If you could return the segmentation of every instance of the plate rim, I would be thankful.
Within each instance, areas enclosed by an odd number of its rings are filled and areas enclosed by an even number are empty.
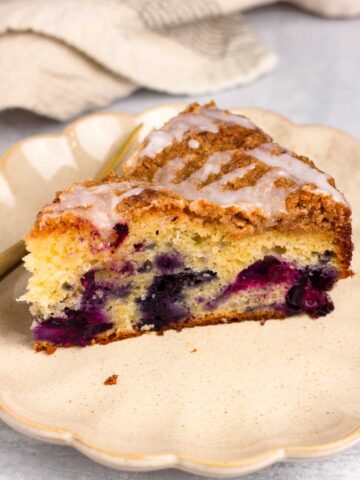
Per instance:
[[[182,470],[191,473],[225,478],[250,474],[282,461],[314,460],[335,454],[345,450],[360,442],[360,426],[350,433],[341,438],[327,442],[304,446],[296,446],[286,445],[265,451],[261,454],[249,455],[241,460],[221,461],[204,460],[200,458],[169,453],[159,454],[135,454],[128,452],[120,452],[102,448],[97,446],[74,431],[35,422],[16,412],[5,399],[6,395],[0,388],[0,418],[8,425],[21,433],[45,442],[71,446],[94,461],[109,467],[129,471],[150,471],[171,468]],[[76,129],[77,125],[90,119],[105,116],[128,118],[131,122],[129,129],[134,127],[143,116],[167,108],[181,109],[187,105],[184,103],[167,103],[146,109],[139,113],[133,113],[117,111],[104,111],[91,113],[83,116],[68,124],[60,132],[45,133],[29,136],[10,146],[0,155],[0,169],[12,152],[20,148],[25,142],[42,139],[68,137],[69,132]],[[299,124],[291,120],[284,115],[262,108],[241,106],[230,109],[234,111],[254,111],[269,115],[295,128],[324,130],[332,132],[346,141],[350,141],[360,149],[360,141],[351,135],[335,127],[316,124]]]

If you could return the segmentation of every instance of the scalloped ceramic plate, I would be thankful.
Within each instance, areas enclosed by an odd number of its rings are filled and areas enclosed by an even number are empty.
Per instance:
[[[124,470],[146,470],[174,467],[197,473],[224,477],[249,473],[280,460],[317,458],[343,450],[360,440],[360,314],[353,306],[359,291],[357,277],[341,282],[332,293],[337,311],[325,318],[314,321],[304,317],[268,322],[263,326],[256,322],[187,329],[180,333],[169,331],[163,337],[148,335],[103,346],[57,350],[54,355],[34,354],[29,329],[31,321],[26,305],[14,301],[24,290],[26,275],[21,267],[0,284],[0,410],[3,420],[22,432],[46,441],[71,445],[98,462]],[[0,216],[2,220],[1,249],[8,245],[28,230],[38,209],[69,182],[91,176],[108,155],[112,153],[137,121],[145,122],[144,134],[153,126],[159,125],[178,110],[178,106],[166,106],[148,111],[138,117],[114,112],[86,116],[70,126],[62,134],[34,137],[21,142],[5,152],[0,171]],[[311,157],[335,178],[354,208],[355,244],[359,241],[360,144],[345,134],[327,127],[296,125],[275,113],[254,109],[242,111],[286,146]],[[105,386],[104,380],[112,374],[119,374],[117,385]],[[359,270],[359,256],[355,251],[354,270]]]

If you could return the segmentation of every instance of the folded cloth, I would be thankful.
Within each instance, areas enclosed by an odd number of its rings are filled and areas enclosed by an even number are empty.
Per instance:
[[[58,119],[67,119],[85,110],[106,105],[116,98],[128,95],[140,86],[175,94],[203,94],[246,83],[271,70],[277,63],[276,55],[262,46],[243,22],[240,11],[270,0],[56,0],[1,0],[0,5],[0,109],[22,107]],[[354,7],[358,0],[293,0],[293,2],[322,14],[343,15],[358,13]]]

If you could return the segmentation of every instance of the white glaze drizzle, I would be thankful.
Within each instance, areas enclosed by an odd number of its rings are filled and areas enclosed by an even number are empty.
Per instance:
[[[61,216],[69,213],[86,220],[93,224],[103,237],[107,237],[112,233],[114,225],[122,221],[119,213],[116,208],[120,202],[129,197],[141,194],[144,189],[151,189],[156,190],[163,189],[163,187],[149,186],[140,186],[135,182],[114,182],[88,187],[81,185],[75,184],[68,190],[61,193],[59,197],[59,201],[48,205],[43,209],[41,217],[40,226],[43,226],[48,218]]]
[[[230,113],[220,109],[215,108],[211,109],[212,108],[201,107],[200,112],[208,116],[209,117],[225,123],[232,123],[245,128],[254,130],[258,129],[252,121],[243,115]]]
[[[223,206],[238,204],[240,197],[242,189],[232,190],[234,189],[224,189],[223,187],[228,183],[236,179],[240,179],[244,176],[250,171],[255,168],[255,164],[249,164],[249,165],[236,169],[224,175],[220,179],[205,186],[197,190],[197,196],[193,198],[194,200],[200,197]]]
[[[297,183],[298,187],[307,183],[314,184],[318,187],[316,190],[312,190],[314,193],[328,195],[332,196],[335,201],[347,204],[347,202],[343,194],[330,184],[328,180],[332,177],[312,167],[306,163],[298,159],[287,152],[277,155],[272,153],[276,147],[273,143],[265,143],[259,147],[248,151],[247,154],[252,156],[258,160],[273,168],[280,168],[284,176],[291,179]]]
[[[223,152],[216,152],[210,155],[200,169],[193,173],[191,177],[192,181],[196,180],[200,183],[205,182],[210,175],[213,174],[217,175],[221,172],[221,167],[230,161],[232,156],[232,151],[227,151]]]
[[[162,167],[158,169],[155,173],[152,181],[156,184],[164,185],[164,186],[173,184],[175,180],[177,172],[181,170],[186,164],[186,157],[182,158],[181,157],[177,157],[171,160],[170,160]]]
[[[256,166],[251,164],[234,170],[224,175],[218,180],[201,187],[201,184],[206,181],[210,174],[219,174],[222,166],[230,161],[233,151],[212,153],[202,167],[196,171],[185,180],[179,183],[174,183],[177,171],[184,166],[183,160],[179,158],[173,159],[160,169],[156,173],[154,180],[169,189],[189,200],[197,200],[201,198],[217,203],[221,205],[235,204],[240,194],[240,190],[222,189],[228,183],[243,176]]]
[[[221,171],[221,166],[227,163],[231,158],[231,151],[224,152],[217,152],[210,155],[204,165],[181,183],[184,187],[186,189],[190,184],[194,186],[203,182],[207,179],[210,174],[217,174]],[[184,158],[178,157],[168,161],[165,165],[157,170],[153,178],[154,183],[170,187],[174,190],[179,191],[180,186],[176,187],[175,179],[177,172],[184,168],[188,160],[191,161],[191,156],[185,156]]]
[[[153,157],[169,146],[175,141],[180,142],[188,131],[207,132],[217,133],[219,129],[219,123],[222,122],[234,124],[250,129],[256,129],[256,127],[250,120],[243,116],[224,112],[224,110],[201,107],[198,112],[192,112],[180,114],[169,120],[162,128],[155,130],[148,135],[146,145],[139,154],[140,158],[144,156]]]
[[[261,176],[255,185],[243,187],[237,190],[236,191],[235,202],[232,203],[239,205],[243,209],[250,213],[257,208],[261,210],[269,217],[273,216],[277,212],[286,212],[285,201],[290,192],[289,188],[276,187],[274,182],[280,177],[284,177],[284,172],[278,169],[272,169]]]
[[[188,146],[193,149],[197,149],[198,148],[200,144],[197,140],[194,139],[190,139],[188,142]]]
[[[222,188],[229,182],[242,177],[255,167],[254,163],[244,167],[236,169],[224,175],[220,179],[201,187],[202,183],[206,181],[211,174],[219,174],[222,166],[230,161],[234,151],[217,152],[210,155],[205,163],[195,172],[185,180],[179,183],[175,183],[176,173],[183,168],[186,163],[186,157],[182,159],[178,157],[170,161],[157,171],[154,177],[154,181],[192,201],[203,199],[225,206],[236,205],[249,212],[260,209],[270,218],[277,213],[286,212],[286,197],[306,184],[311,184],[317,186],[310,192],[321,195],[330,195],[335,201],[347,204],[343,194],[327,182],[330,176],[319,171],[287,152],[278,155],[274,154],[278,146],[269,142],[257,148],[245,151],[246,155],[251,156],[272,169],[261,176],[255,185],[242,187],[235,190]],[[279,177],[293,180],[292,185],[277,186],[275,182]]]
[[[287,150],[277,156],[278,145],[271,143],[265,143],[256,148],[243,151],[246,155],[250,156],[271,168],[252,186],[246,186],[235,190],[224,188],[228,182],[241,178],[256,167],[255,163],[233,170],[205,186],[200,186],[213,174],[220,174],[222,166],[231,160],[234,150],[212,153],[200,168],[183,181],[176,183],[176,174],[184,168],[187,162],[192,160],[193,155],[189,154],[182,158],[176,157],[157,170],[153,179],[154,185],[148,186],[134,182],[109,183],[90,187],[75,185],[68,190],[60,194],[59,202],[48,205],[43,209],[40,223],[45,223],[47,218],[72,213],[91,222],[104,237],[111,234],[116,223],[122,222],[116,206],[127,197],[139,195],[146,189],[158,190],[167,189],[174,191],[190,201],[207,200],[225,207],[236,205],[248,213],[260,208],[269,219],[280,212],[286,212],[286,199],[289,194],[308,184],[314,185],[308,189],[314,194],[331,196],[336,202],[348,204],[342,193],[327,182],[331,177],[298,159]],[[247,128],[256,128],[251,121],[241,116],[226,113],[217,109],[201,108],[199,112],[182,114],[170,120],[162,129],[152,132],[148,138],[148,142],[139,156],[153,156],[174,141],[180,141],[188,130],[218,132],[218,121],[234,123]],[[292,185],[278,186],[274,183],[280,178],[292,179]],[[188,142],[189,148],[198,148],[200,142],[191,138]],[[142,162],[138,156],[137,161]]]

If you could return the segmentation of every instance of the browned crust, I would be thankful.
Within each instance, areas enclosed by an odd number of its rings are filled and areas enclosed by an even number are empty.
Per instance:
[[[248,214],[234,206],[224,208],[216,204],[201,199],[195,202],[190,202],[167,190],[161,191],[145,190],[142,194],[126,198],[116,207],[124,220],[129,221],[159,212],[174,215],[184,214],[192,220],[199,221],[204,224],[220,224],[236,235],[241,237],[268,230],[265,219],[260,212]],[[351,233],[350,217],[352,212],[344,204],[336,203],[326,197],[319,197],[305,191],[290,195],[287,201],[288,213],[278,216],[276,225],[272,227],[280,231],[319,232],[335,232],[347,235]],[[94,226],[85,220],[70,213],[56,217],[52,217],[41,223],[41,211],[29,236],[34,238],[42,234],[48,235],[53,232],[63,233],[71,230],[87,235],[91,233],[94,238],[102,241]],[[328,220],[331,214],[332,221]]]
[[[221,173],[205,180],[204,185],[216,179],[229,172],[252,162],[256,167],[243,177],[227,184],[225,189],[237,189],[246,185],[253,185],[270,168],[247,154],[248,150],[256,147],[265,142],[272,142],[272,138],[258,128],[250,129],[234,124],[228,123],[218,120],[219,131],[215,133],[191,131],[185,134],[181,141],[173,143],[153,157],[144,156],[134,162],[127,162],[124,166],[126,177],[132,179],[152,181],[156,170],[174,158],[187,158],[184,168],[178,172],[175,183],[182,181],[203,165],[210,154],[225,151],[234,151],[232,159],[221,167]],[[286,203],[288,213],[277,216],[275,223],[277,229],[307,231],[334,231],[341,236],[351,234],[350,220],[351,210],[345,205],[334,201],[331,197],[318,195],[311,191],[313,185],[306,185],[288,196]],[[235,206],[225,208],[205,200],[199,200],[194,202],[184,202],[184,210],[187,214],[196,216],[207,222],[214,222],[231,225],[246,235],[250,235],[256,231],[261,231],[266,228],[267,220],[260,210],[248,214]],[[179,116],[198,112],[201,107],[197,102],[188,106]],[[292,153],[297,159],[320,171],[310,159],[304,156]],[[279,189],[289,184],[290,180],[279,178],[276,184]],[[197,140],[199,145],[195,152],[188,144],[189,138]],[[279,155],[286,151],[280,146],[275,144],[274,154]],[[146,145],[149,140],[145,139],[138,149],[138,154]],[[204,106],[211,109],[216,107],[215,102],[211,102]],[[336,187],[334,179],[330,177],[329,182],[332,186]],[[351,246],[347,255],[351,255]],[[131,158],[136,160],[136,155]]]
[[[133,165],[128,161],[124,166],[125,178],[119,178],[113,173],[101,181],[90,180],[83,184],[87,187],[112,182],[131,181],[143,186],[152,182],[154,173],[159,168],[175,157],[190,157],[179,172],[176,182],[184,180],[202,165],[211,153],[229,150],[235,151],[231,160],[221,167],[221,175],[252,162],[257,166],[242,178],[228,183],[225,189],[236,189],[248,185],[253,185],[270,168],[247,154],[247,150],[258,146],[262,143],[273,141],[270,137],[259,129],[250,129],[237,125],[219,121],[219,129],[218,133],[204,132],[188,132],[180,142],[175,142],[152,158],[144,156]],[[139,195],[128,197],[117,206],[119,212],[126,221],[135,216],[142,216],[147,212],[153,210],[163,211],[180,210],[190,217],[199,219],[205,223],[220,223],[227,226],[239,235],[249,235],[268,228],[268,220],[260,209],[249,213],[236,205],[224,207],[212,202],[200,198],[195,201],[189,201],[170,190],[155,190],[146,189]],[[276,229],[306,231],[334,231],[342,235],[349,234],[351,211],[346,205],[335,201],[329,196],[317,195],[309,184],[304,186],[288,196],[286,201],[287,213],[280,214],[272,220]],[[62,230],[64,225],[71,223],[82,229],[84,226],[81,220],[70,213],[44,221],[41,211],[31,235],[36,235],[39,230]],[[200,145],[196,152],[187,145],[189,137],[197,139]],[[301,161],[320,171],[308,157],[293,154]],[[180,115],[200,110],[200,104],[192,104]],[[279,188],[289,183],[289,179],[279,178],[277,182]],[[285,151],[282,147],[278,146],[274,153],[279,155]],[[329,177],[329,183],[335,187],[335,180]],[[205,107],[215,108],[214,101]],[[60,201],[58,193],[54,202]],[[146,138],[139,150],[147,143]]]
[[[192,328],[198,326],[205,326],[232,323],[237,323],[245,321],[259,321],[263,323],[268,320],[274,319],[275,320],[287,318],[286,317],[285,313],[275,309],[266,309],[260,310],[235,314],[211,314],[197,318],[192,318],[177,322],[170,323],[161,331],[156,333],[162,335],[167,330],[171,329],[172,330],[180,331],[185,328]]]
[[[319,202],[310,211],[300,207],[294,214],[283,217],[273,229],[260,228],[261,217],[259,217],[257,228],[247,219],[230,208],[225,210],[212,203],[210,210],[207,204],[199,203],[195,210],[187,201],[173,195],[168,197],[166,192],[159,192],[149,191],[143,196],[130,197],[119,205],[124,221],[128,222],[131,230],[131,221],[136,219],[149,220],[160,212],[166,214],[180,222],[188,220],[205,225],[215,223],[220,224],[226,234],[230,235],[235,243],[239,239],[257,233],[274,230],[282,232],[307,233],[323,233],[329,237],[337,256],[337,266],[340,272],[340,278],[345,278],[353,274],[350,269],[353,247],[351,236],[352,228],[349,222],[350,210],[344,210],[345,206],[338,204],[339,213],[337,217],[338,223],[332,224],[326,221],[321,221],[320,216],[323,220],[323,202],[327,202],[326,198]],[[59,234],[74,235],[74,242],[78,236],[84,238],[91,248],[100,249],[104,247],[104,241],[91,224],[74,216],[69,215],[52,218],[42,227],[37,223],[27,239],[45,237],[55,232]],[[291,201],[302,203],[304,198],[297,198]],[[107,240],[110,245],[115,238],[115,234]],[[317,217],[320,223],[314,222]]]
[[[144,180],[151,182],[157,169],[165,165],[168,161],[178,157],[183,158],[186,156],[190,160],[184,167],[178,175],[177,183],[187,178],[204,163],[206,157],[212,153],[234,149],[238,150],[255,148],[265,142],[270,142],[272,138],[259,128],[251,129],[242,126],[218,121],[219,131],[215,133],[207,131],[196,131],[186,132],[182,140],[174,143],[165,148],[158,154],[154,158],[146,156],[141,157],[141,161],[134,164],[131,162],[126,162],[123,166],[123,170],[127,178],[138,180]],[[181,116],[190,113],[197,113],[201,107],[198,103],[193,103],[178,115]],[[133,154],[130,159],[136,158],[138,154],[149,143],[146,137]],[[187,143],[190,138],[197,141],[199,145],[195,152]],[[204,106],[210,109],[217,107],[213,101]],[[165,129],[172,119],[164,125]],[[225,113],[231,113],[227,110],[224,110]]]
[[[202,165],[206,158],[212,153],[233,150],[237,150],[235,158],[228,165],[221,168],[223,174],[241,166],[244,157],[250,159],[247,155],[247,150],[253,149],[267,142],[272,142],[275,147],[274,154],[279,155],[286,151],[283,147],[273,142],[272,137],[255,125],[251,129],[235,124],[217,120],[219,131],[215,133],[204,131],[190,131],[185,133],[181,141],[175,141],[153,157],[143,156],[139,162],[126,162],[123,166],[125,178],[146,181],[152,181],[155,171],[167,163],[170,159],[189,157],[190,161],[186,165],[177,179],[177,182],[183,181]],[[187,106],[178,116],[199,112],[201,108],[200,104],[196,102]],[[291,152],[297,159],[317,170],[323,172],[308,157]],[[137,157],[143,148],[147,146],[148,139],[147,136],[132,155],[131,160]],[[195,155],[193,149],[187,145],[190,138],[196,140],[199,144]],[[203,108],[212,109],[217,108],[214,101],[210,101]],[[335,181],[331,176],[328,181],[332,186],[336,187]],[[166,127],[172,120],[171,118],[162,128]],[[223,109],[224,113],[231,113],[228,109]]]
[[[152,334],[163,335],[166,330],[175,330],[179,332],[185,328],[192,328],[198,326],[205,326],[232,323],[246,321],[260,321],[263,325],[267,320],[276,319],[282,319],[286,318],[285,313],[274,309],[268,309],[236,314],[211,314],[201,317],[188,319],[178,322],[169,323],[168,325],[164,326],[162,330],[157,332],[136,330],[137,331],[113,332],[108,335],[105,333],[92,340],[89,345],[101,344],[102,345],[106,345],[115,341],[122,340],[147,334]],[[52,353],[57,347],[48,342],[43,342],[41,341],[34,344],[34,350],[37,352],[44,351],[45,353],[49,353],[49,347]]]
[[[117,207],[123,221],[128,223],[131,229],[131,221],[138,219],[145,219],[160,212],[185,220],[186,219],[205,225],[210,224],[220,224],[225,231],[233,236],[234,240],[269,230],[264,217],[260,211],[248,214],[234,206],[226,208],[205,200],[190,202],[174,193],[167,190],[159,191],[145,189],[142,194],[126,198]],[[284,232],[304,232],[313,233],[322,232],[328,234],[334,239],[341,265],[342,278],[351,274],[349,268],[352,256],[351,226],[350,222],[351,211],[346,205],[334,202],[330,197],[313,195],[310,191],[299,191],[289,196],[287,200],[288,213],[278,216],[276,223],[271,229]],[[87,241],[91,247],[104,246],[104,240],[94,226],[88,222],[70,213],[63,215],[49,218],[44,222],[40,211],[34,227],[26,239],[36,238],[54,233],[62,233],[79,235]],[[114,173],[105,181],[122,181]],[[115,238],[115,233],[113,238],[108,238],[109,246]]]
[[[231,150],[235,152],[231,161],[221,167],[221,175],[246,164],[251,161],[257,163],[257,167],[240,180],[251,186],[255,182],[266,172],[268,167],[246,154],[247,150],[273,140],[260,129],[250,129],[237,125],[220,121],[218,133],[206,132],[187,132],[181,142],[175,142],[152,158],[144,157],[133,166],[129,163],[124,164],[125,178],[120,178],[113,173],[102,181],[89,180],[83,184],[88,187],[111,182],[134,181],[143,186],[152,181],[154,172],[173,158],[178,157],[190,156],[190,161],[185,163],[183,169],[179,171],[177,181],[182,181],[202,165],[211,153]],[[161,212],[166,213],[206,224],[219,224],[234,236],[234,241],[239,238],[269,229],[268,220],[260,209],[248,213],[236,205],[225,207],[203,199],[189,201],[170,190],[154,190],[146,189],[139,195],[128,197],[119,203],[117,209],[122,219],[130,224],[132,220]],[[353,246],[351,240],[351,210],[345,204],[335,201],[329,196],[317,195],[311,190],[311,185],[302,188],[289,195],[286,201],[287,213],[279,214],[273,221],[272,229],[287,232],[325,232],[332,235],[340,261],[341,276],[346,277],[352,273],[349,269]],[[79,233],[93,246],[104,242],[94,226],[69,212],[60,216],[44,219],[40,211],[33,229],[28,238],[54,233],[70,232]],[[196,152],[187,145],[190,137],[200,142]],[[318,170],[312,161],[306,157],[293,154],[301,161]],[[199,111],[200,104],[191,104],[182,114]],[[241,187],[236,179],[225,186],[230,189]],[[278,179],[280,189],[289,179]],[[285,151],[282,147],[277,146],[276,155]],[[215,102],[210,102],[206,107],[215,109]],[[330,178],[329,183],[335,187],[334,179]],[[60,201],[58,193],[54,202]],[[146,138],[139,150],[147,143]]]

